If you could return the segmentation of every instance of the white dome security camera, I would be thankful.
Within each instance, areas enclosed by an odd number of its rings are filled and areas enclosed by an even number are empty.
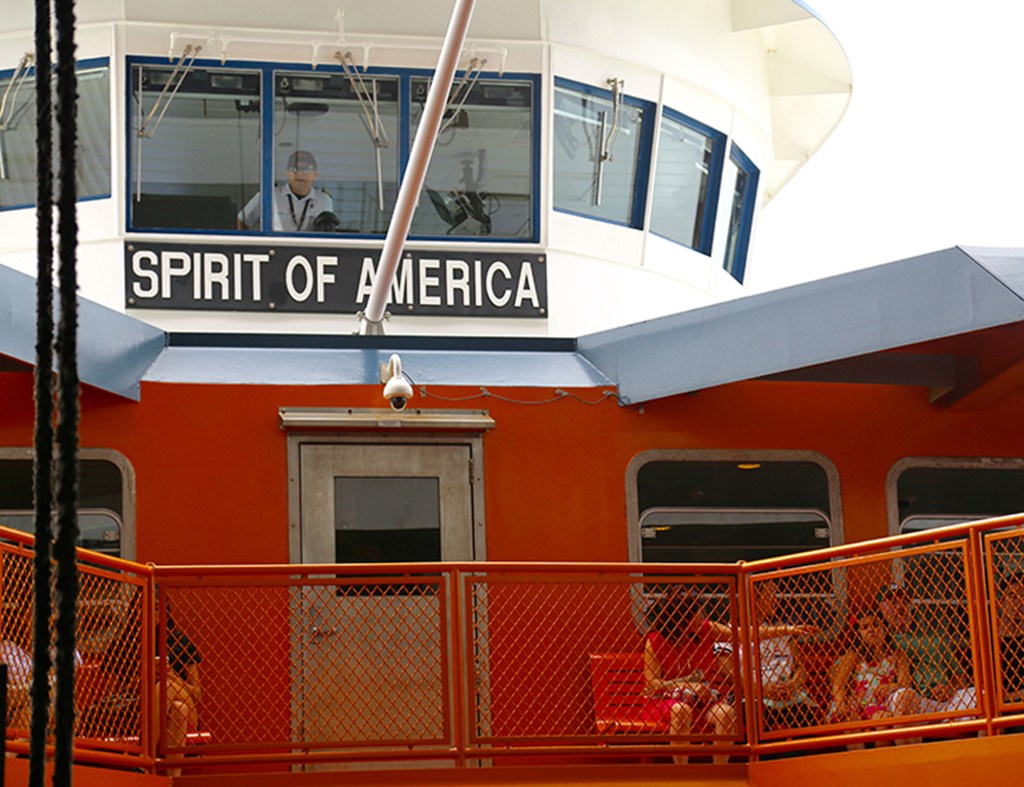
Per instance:
[[[403,411],[414,394],[412,387],[401,371],[401,360],[397,354],[392,354],[387,364],[381,366],[381,380],[385,383],[383,394],[393,410]]]

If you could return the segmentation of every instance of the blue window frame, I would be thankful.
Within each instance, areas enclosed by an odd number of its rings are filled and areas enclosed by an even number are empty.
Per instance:
[[[643,227],[655,104],[626,95],[556,77],[555,82],[553,127],[554,131],[553,162],[554,206],[556,210],[606,221],[639,229]]]
[[[730,161],[735,167],[735,174],[731,191],[731,203],[725,253],[723,264],[724,269],[738,281],[742,283],[744,276],[758,186],[759,172],[750,159],[733,143],[730,153]]]
[[[707,255],[711,253],[725,145],[725,135],[697,121],[669,108],[664,108],[659,129],[659,141],[651,205],[650,231]]]
[[[0,122],[0,210],[34,207],[37,193],[36,172],[36,110],[35,67],[25,69],[0,71],[0,96],[4,110]],[[78,88],[78,154],[76,162],[76,187],[78,201],[109,198],[111,193],[111,152],[109,60],[105,58],[81,60],[75,65]],[[58,148],[54,144],[54,172],[59,171]],[[54,139],[60,133],[55,124]]]
[[[418,100],[431,74],[405,69],[345,69],[341,65],[317,67],[244,61],[196,61],[178,88],[163,89],[173,78],[174,66],[159,58],[129,59],[129,229],[177,232],[227,232],[329,234],[344,232],[349,237],[379,237],[386,233],[418,116]],[[539,119],[537,110],[539,77],[526,74],[477,74],[461,102],[449,109],[446,127],[439,138],[410,237],[420,239],[449,238],[536,242],[539,236]],[[309,209],[288,194],[301,181],[312,181],[309,191],[293,190],[294,197],[308,197]]]
[[[480,78],[452,91],[458,98],[450,100],[425,178],[424,194],[411,226],[412,236],[427,238],[470,236],[510,240],[529,240],[537,236],[537,209],[533,185],[537,181],[538,151],[537,114],[534,110],[535,83],[534,79],[509,77],[504,79]],[[431,80],[426,75],[410,78],[410,134],[416,133]]]

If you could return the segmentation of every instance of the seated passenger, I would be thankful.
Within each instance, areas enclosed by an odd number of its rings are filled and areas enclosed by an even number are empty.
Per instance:
[[[318,175],[317,162],[312,153],[304,150],[296,150],[288,158],[286,172],[288,183],[275,188],[273,192],[273,230],[280,232],[300,232],[313,230],[317,217],[326,212],[332,213],[334,209],[333,200],[327,193],[314,185]],[[238,230],[260,229],[261,195],[258,191],[237,215]]]
[[[31,684],[33,667],[30,653],[12,640],[6,639],[0,642],[0,662],[7,665],[7,726],[27,729],[30,723],[31,705]]]
[[[180,747],[185,745],[188,733],[198,731],[199,713],[199,703],[202,695],[199,671],[201,659],[198,649],[176,625],[168,611],[167,624],[167,729],[166,742],[169,747]],[[161,671],[158,667],[157,679],[161,680]]]
[[[892,583],[880,589],[876,597],[879,612],[895,646],[904,653],[910,663],[913,680],[913,687],[896,689],[889,697],[888,709],[893,716],[943,712],[954,717],[956,711],[977,707],[977,697],[974,687],[970,685],[963,667],[961,651],[967,647],[964,639],[943,631],[931,630],[915,618],[911,597],[905,587]]]
[[[998,599],[997,633],[999,638],[999,653],[1002,681],[1003,700],[1007,702],[1024,702],[1024,574],[1013,574],[1004,580]]]
[[[721,695],[730,690],[714,649],[716,639],[732,639],[732,630],[728,626],[708,620],[705,616],[696,593],[680,586],[673,586],[654,604],[651,631],[644,637],[644,678],[646,698],[642,713],[645,717],[665,724],[673,735],[685,736],[696,725],[708,724],[716,735],[733,735],[737,728],[735,709],[730,697]],[[688,762],[686,755],[674,758],[677,763]],[[715,762],[727,759],[716,756]]]
[[[760,689],[764,707],[764,728],[768,730],[805,726],[814,722],[814,710],[817,706],[805,687],[806,676],[800,647],[795,638],[788,633],[759,637],[759,669]],[[775,580],[765,580],[753,583],[755,611],[755,618],[760,630],[765,631],[768,626],[779,623],[776,618],[779,605]]]
[[[855,626],[855,632],[849,649],[837,663],[832,685],[833,702],[830,715],[832,723],[889,718],[892,714],[888,708],[889,698],[897,689],[909,687],[911,682],[910,667],[905,655],[894,645],[880,617],[875,612],[868,610],[851,617],[851,625]]]

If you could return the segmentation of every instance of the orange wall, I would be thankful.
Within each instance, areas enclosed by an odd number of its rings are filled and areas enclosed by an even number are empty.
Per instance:
[[[632,456],[649,449],[805,449],[824,453],[839,469],[847,542],[886,535],[885,478],[893,463],[906,456],[1016,456],[1024,453],[1024,423],[1018,416],[1024,397],[1017,391],[981,413],[944,411],[929,406],[924,389],[889,386],[747,382],[624,408],[610,398],[592,407],[569,398],[548,404],[530,406],[481,397],[456,406],[487,409],[498,425],[484,436],[487,553],[490,560],[626,560],[627,554],[625,470]],[[81,446],[120,450],[134,466],[137,483],[138,559],[160,563],[288,562],[286,440],[278,424],[278,407],[382,407],[379,386],[255,386],[143,384],[141,403],[129,402],[88,388],[82,394]],[[0,446],[29,446],[32,441],[31,376],[10,373],[0,375]],[[550,398],[550,389],[501,389],[501,395],[528,401]],[[416,396],[414,408],[446,408],[448,401]],[[438,388],[435,393],[456,398],[480,389]],[[594,389],[576,392],[588,401],[600,398]]]

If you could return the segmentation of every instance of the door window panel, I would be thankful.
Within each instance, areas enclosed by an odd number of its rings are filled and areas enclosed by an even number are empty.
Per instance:
[[[335,559],[337,563],[365,563],[437,561],[441,559],[440,498],[439,478],[335,477]]]

